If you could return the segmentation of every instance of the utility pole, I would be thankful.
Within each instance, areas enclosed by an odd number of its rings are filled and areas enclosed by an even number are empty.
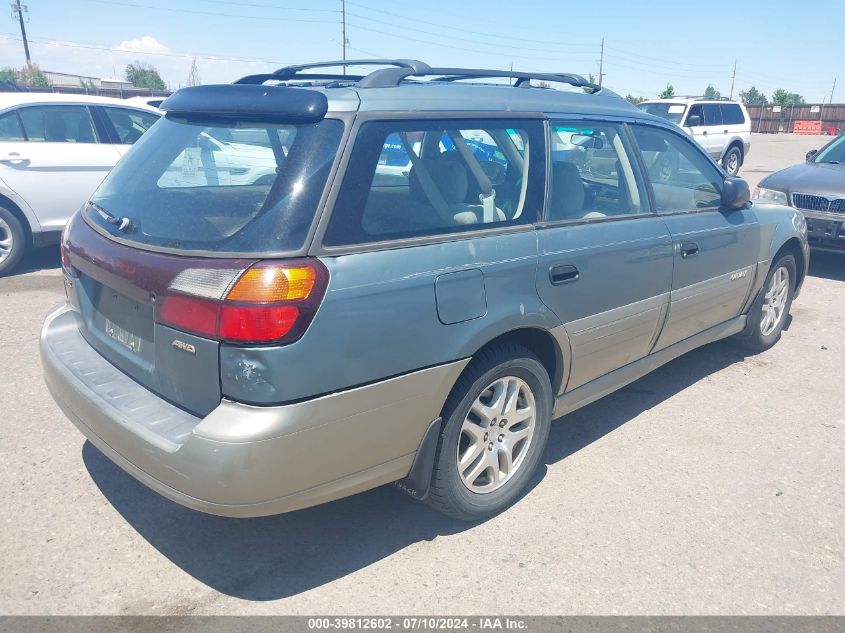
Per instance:
[[[602,38],[601,43],[600,57],[599,64],[598,84],[601,88],[603,80],[603,67],[604,45],[604,38]]]
[[[735,58],[735,61],[733,69],[732,81],[730,95],[730,100],[733,100],[733,96],[735,84],[736,72],[737,65],[737,61]]]
[[[341,0],[342,6],[342,57],[343,61],[346,61],[346,49],[347,45],[346,26],[346,4],[345,0]],[[342,70],[344,75],[346,74],[346,66],[344,65]]]
[[[28,11],[28,7],[21,5],[21,0],[15,0],[15,2],[12,6],[13,12],[17,16],[20,26],[26,59],[27,66],[31,66],[31,59],[25,28],[23,13]]]

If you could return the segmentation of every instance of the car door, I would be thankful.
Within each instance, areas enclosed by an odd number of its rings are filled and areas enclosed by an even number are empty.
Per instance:
[[[707,103],[702,106],[704,117],[704,133],[706,140],[703,146],[714,159],[720,159],[727,144],[728,136],[728,131],[725,126],[721,105],[717,103]]]
[[[138,139],[161,117],[157,114],[139,109],[116,106],[96,106],[95,109],[101,111],[105,118],[105,125],[111,138],[107,140],[112,144],[121,156],[125,154]]]
[[[83,105],[26,105],[6,114],[18,118],[23,134],[23,140],[0,142],[0,179],[26,202],[36,215],[44,231],[59,231],[74,212],[87,200],[119,158],[119,153],[112,145],[100,143],[89,109]]]
[[[551,168],[550,189],[545,220],[538,230],[539,257],[536,284],[541,299],[564,324],[555,332],[564,347],[571,348],[571,359],[566,390],[571,390],[648,354],[657,336],[668,304],[672,275],[672,241],[664,222],[651,211],[647,194],[631,145],[621,123],[561,120],[550,123]]]
[[[661,349],[739,315],[751,290],[759,244],[759,228],[754,211],[750,209],[726,210],[721,208],[721,188],[724,182],[723,174],[695,145],[682,135],[667,129],[637,124],[631,126],[652,192],[655,209],[667,226],[672,237],[674,265],[669,315],[654,350]],[[673,165],[672,173],[668,173],[664,165]]]

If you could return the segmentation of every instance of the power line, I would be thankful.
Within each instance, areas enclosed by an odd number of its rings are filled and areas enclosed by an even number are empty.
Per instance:
[[[338,24],[339,22],[335,20],[313,19],[282,17],[266,16],[268,15],[259,16],[216,12],[155,6],[134,3],[122,2],[118,0],[84,0],[86,1],[101,4],[121,6],[170,12],[197,15],[205,15],[223,17],[264,21],[270,20],[280,22],[316,23],[327,24]]]

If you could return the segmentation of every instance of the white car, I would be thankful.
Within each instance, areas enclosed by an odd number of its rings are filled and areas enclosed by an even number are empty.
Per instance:
[[[48,93],[15,93],[0,93],[0,276],[14,267],[28,248],[57,243],[64,225],[73,213],[84,204],[113,166],[131,146],[161,115],[160,111],[145,105],[129,106],[124,100],[101,97]]]
[[[751,120],[744,106],[740,103],[723,99],[712,100],[699,97],[680,97],[674,98],[644,101],[637,106],[646,112],[668,120],[680,126],[708,152],[715,160],[720,161],[726,172],[732,176],[736,176],[751,146]]]

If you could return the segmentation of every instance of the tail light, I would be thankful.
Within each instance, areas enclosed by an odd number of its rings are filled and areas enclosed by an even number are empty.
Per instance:
[[[328,271],[318,259],[308,258],[295,260],[258,262],[245,270],[221,269],[187,269],[178,274],[171,283],[167,294],[159,304],[157,315],[158,321],[176,328],[221,341],[243,344],[291,343],[301,337],[309,326],[324,296],[328,280]]]

